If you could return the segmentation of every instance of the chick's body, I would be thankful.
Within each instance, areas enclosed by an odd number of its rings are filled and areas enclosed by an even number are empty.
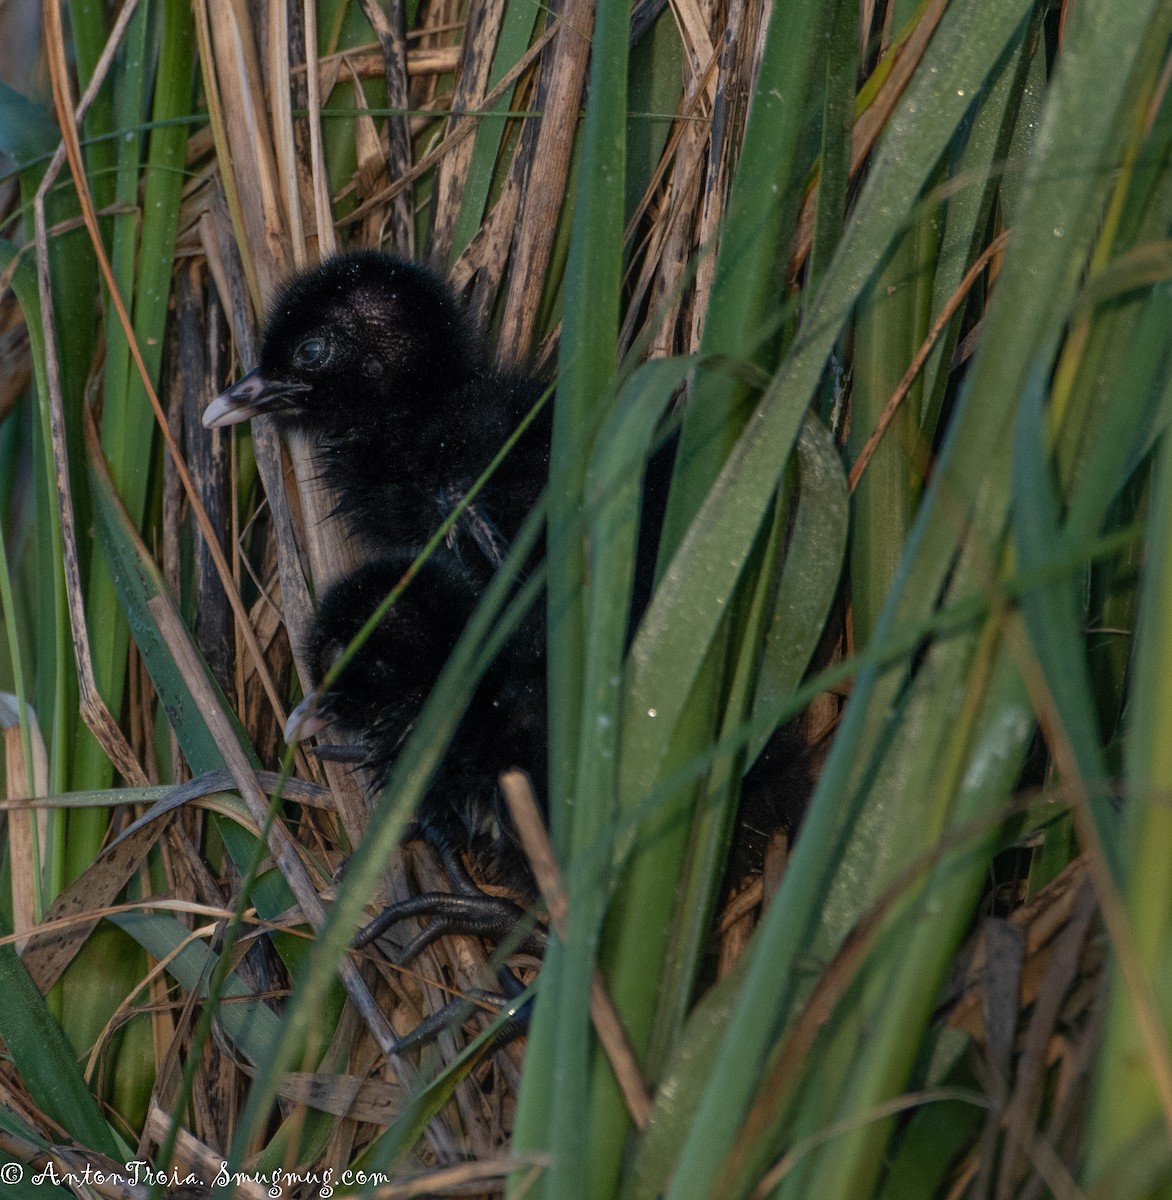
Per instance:
[[[544,795],[546,744],[544,643],[537,630],[523,625],[486,672],[461,719],[415,818],[423,836],[438,848],[470,854],[478,877],[526,893],[532,888],[497,786],[501,772],[519,767],[533,776],[539,795]],[[454,554],[440,549],[428,559],[332,686],[318,692],[314,702],[319,719],[358,737],[376,789],[385,784],[400,751],[480,596],[474,575]],[[410,567],[414,552],[404,549],[363,566],[331,587],[321,601],[311,629],[310,650],[315,687]]]
[[[367,551],[422,547],[461,501],[545,390],[535,376],[493,369],[481,337],[444,281],[427,267],[369,250],[342,255],[294,278],[272,308],[266,324],[258,367],[215,400],[204,415],[205,426],[226,425],[260,414],[272,415],[283,430],[310,438],[323,481],[338,495],[337,514]],[[483,571],[495,567],[543,488],[547,476],[550,418],[547,404],[456,523],[450,543],[465,561]]]

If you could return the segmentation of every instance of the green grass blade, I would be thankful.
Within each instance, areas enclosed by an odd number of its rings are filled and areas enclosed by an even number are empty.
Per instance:
[[[102,135],[109,135],[115,127],[115,101],[114,90],[109,75],[90,108],[83,124],[85,162],[88,176],[95,184],[94,198],[96,208],[103,208],[112,201],[114,190],[115,146]],[[91,79],[109,34],[105,13],[100,5],[87,3],[83,0],[72,0],[68,7],[80,91],[84,91]]]
[[[36,273],[30,256],[16,263],[10,283],[24,313],[30,341],[38,406],[34,432],[34,493],[39,511],[48,515],[38,526],[36,546],[38,597],[52,596],[52,606],[36,606],[35,660],[42,665],[34,692],[36,711],[49,748],[49,785],[52,792],[66,789],[69,765],[65,751],[77,722],[76,713],[77,691],[63,569],[63,541],[52,457],[44,338]],[[41,882],[47,892],[43,899],[47,903],[64,885],[64,816],[55,813],[49,826],[46,853],[48,867]],[[11,268],[18,252],[9,242],[0,242],[0,263]]]
[[[1033,81],[1039,89],[1044,85],[1044,38],[1032,32],[996,71],[995,79],[983,93],[973,115],[971,128],[949,166],[948,177],[963,184],[948,196],[933,291],[932,312],[934,321],[961,283],[985,235],[996,198],[1004,192],[1007,172],[1021,173],[1014,157],[1007,159],[1010,137],[1024,110],[1034,112],[1024,99],[1035,71],[1043,75],[1041,82]],[[952,370],[951,361],[960,337],[964,308],[963,304],[930,353],[923,370],[923,409],[917,419],[925,446],[934,442]]]
[[[40,1108],[62,1126],[78,1144],[122,1161],[119,1144],[110,1127],[102,1117],[95,1099],[81,1073],[75,1052],[49,1012],[11,945],[0,946],[0,987],[5,997],[0,1009],[0,1035],[30,1094]]]
[[[0,81],[0,150],[18,164],[31,163],[47,153],[51,154],[56,146],[59,135],[55,124],[44,109],[4,83]]]
[[[190,929],[169,914],[143,912],[114,914],[108,919],[133,939],[157,960],[167,960],[167,971],[187,992],[195,992],[206,1000],[207,982],[218,956],[203,942],[192,942]],[[236,1048],[255,1066],[265,1062],[275,1046],[280,1033],[280,1017],[259,998],[253,998],[253,990],[233,972],[228,977],[221,994],[217,1017],[218,1023]]]
[[[929,298],[937,247],[927,247],[934,214],[921,212],[902,237],[859,305],[854,334],[854,379],[848,452],[855,461],[876,427],[927,331],[928,315],[924,301]],[[860,479],[852,499],[853,514],[850,559],[850,589],[853,632],[858,645],[869,642],[904,548],[919,496],[925,462],[918,437],[922,377],[912,384]]]
[[[825,0],[803,0],[772,11],[737,170],[732,186],[700,348],[702,354],[716,353],[770,366],[766,337],[783,290],[782,274],[809,162],[805,142],[812,114],[806,108],[813,80],[825,70],[826,30],[835,6]],[[755,397],[752,387],[728,375],[708,372],[695,379],[687,406],[660,551],[661,570],[674,555],[751,412]]]
[[[1162,442],[1154,479],[1145,571],[1141,588],[1139,637],[1129,707],[1130,714],[1126,754],[1129,788],[1123,858],[1127,865],[1126,898],[1139,967],[1153,986],[1166,1047],[1172,1023],[1172,989],[1169,984],[1172,955],[1172,876],[1166,851],[1172,831],[1172,812],[1161,798],[1172,785],[1169,739],[1162,716],[1167,710],[1172,644],[1167,601],[1172,565],[1168,534],[1172,521],[1172,473],[1168,438]],[[1113,973],[1106,1032],[1088,1138],[1086,1181],[1093,1183],[1113,1178],[1117,1157],[1129,1154],[1151,1124],[1160,1119],[1167,1139],[1168,1107],[1155,1082],[1157,1069],[1167,1079],[1172,1063],[1153,1061],[1151,1043],[1143,1037],[1130,990],[1117,964]]]
[[[818,178],[817,208],[805,286],[810,295],[814,292],[833,256],[844,227],[850,178],[851,137],[855,117],[856,83],[858,72],[858,4],[853,0],[839,0],[833,17],[826,68]]]
[[[750,613],[722,730],[722,739],[744,731],[745,725],[780,704],[796,690],[820,638],[841,576],[849,519],[847,483],[840,458],[824,428],[808,414],[797,442],[796,495],[778,503],[779,521],[785,536],[785,556],[780,571],[766,562],[755,590],[754,605],[768,610]],[[676,920],[667,950],[663,989],[650,1062],[662,1062],[674,1044],[692,1000],[700,958],[710,934],[713,911],[725,866],[735,801],[740,791],[740,773],[757,757],[773,730],[761,722],[759,733],[746,746],[716,758],[701,811],[694,818],[688,857],[677,893]],[[783,535],[774,535],[774,553],[778,553]],[[753,711],[746,716],[744,705],[751,696]]]
[[[754,703],[754,719],[778,704],[798,687],[821,637],[842,570],[849,520],[849,504],[846,475],[829,435],[813,418],[807,418],[797,443],[798,463],[798,498],[771,621],[766,638]],[[771,734],[763,729],[750,745],[750,761],[756,759]]]
[[[588,100],[577,167],[572,226],[565,277],[563,323],[550,459],[548,550],[549,805],[552,842],[573,863],[575,854],[595,844],[609,819],[607,789],[580,797],[575,795],[588,680],[584,665],[588,616],[582,593],[588,578],[581,517],[586,497],[587,453],[612,389],[617,364],[626,146],[629,7],[620,0],[602,0],[595,13]],[[590,1049],[589,999],[595,949],[605,901],[597,870],[571,898],[567,950],[547,973],[537,1005],[556,1013],[556,1028],[537,1026],[554,1032],[560,1085],[547,1106],[544,1087],[533,1088],[541,1067],[528,1072],[520,1095],[515,1140],[521,1149],[551,1149],[554,1164],[544,1186],[560,1199],[587,1195],[607,1173],[591,1152],[588,1132]],[[530,1051],[539,1065],[551,1050],[535,1035]]]
[[[111,260],[118,289],[132,319],[133,331],[154,387],[158,386],[170,289],[171,268],[182,188],[187,126],[172,121],[190,112],[194,69],[190,10],[179,5],[157,9],[160,37],[158,70],[150,74],[147,11],[140,9],[131,22],[119,77],[122,128],[127,132],[119,142],[118,196],[132,211],[116,218]],[[136,528],[142,525],[149,483],[155,419],[118,316],[110,304],[106,321],[107,357],[102,424],[102,444],[115,486]],[[112,581],[105,567],[98,566],[87,590],[87,617],[96,681],[111,711],[119,712],[124,689],[129,632],[119,612]],[[96,744],[88,737],[80,748],[75,786],[99,786],[110,777],[110,768]],[[79,817],[70,833],[75,867],[90,861],[101,833],[99,825]],[[154,83],[154,100],[145,171],[140,170],[140,129],[147,121],[148,88]]]
[[[1121,866],[1118,856],[1119,831],[1100,742],[1091,678],[1082,636],[1082,594],[1086,583],[1076,575],[1026,593],[1019,602],[1033,652],[1037,655],[1060,726],[1058,735],[1068,739],[1083,784],[1091,789],[1090,798],[1099,827],[1099,836],[1115,876],[1120,878]],[[1019,407],[1013,466],[1014,484],[1013,523],[1018,560],[1023,569],[1043,567],[1063,556],[1067,548],[1060,536],[1058,506],[1051,480],[1051,466],[1044,429],[1040,381],[1023,396]]]
[[[616,367],[618,325],[626,105],[626,18],[611,4],[603,4],[597,14],[589,106],[583,136],[569,260],[566,271],[566,295],[550,463],[549,526],[550,787],[551,829],[555,845],[565,848],[574,813],[567,811],[576,771],[578,731],[581,719],[584,555],[579,514],[585,493],[586,450],[597,427],[599,407],[608,394]]]

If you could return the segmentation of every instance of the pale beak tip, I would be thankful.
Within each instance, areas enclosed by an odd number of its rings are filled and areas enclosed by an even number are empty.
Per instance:
[[[206,429],[240,423],[258,414],[271,402],[278,389],[263,376],[257,367],[214,398],[202,415],[202,423]]]
[[[220,393],[205,410],[201,418],[202,425],[209,430],[219,426],[234,423],[233,418],[237,415],[228,393]]]
[[[313,691],[306,695],[289,716],[284,727],[283,734],[286,744],[297,743],[315,735],[328,726],[330,721],[317,711],[318,694]]]

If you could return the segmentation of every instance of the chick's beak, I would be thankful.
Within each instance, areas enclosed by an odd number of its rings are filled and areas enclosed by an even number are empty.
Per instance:
[[[202,414],[202,425],[208,429],[240,423],[266,411],[278,400],[304,389],[286,382],[267,380],[257,367],[217,396]]]
[[[302,741],[318,733],[329,725],[330,721],[317,711],[317,693],[311,690],[289,716],[282,732],[287,745]]]

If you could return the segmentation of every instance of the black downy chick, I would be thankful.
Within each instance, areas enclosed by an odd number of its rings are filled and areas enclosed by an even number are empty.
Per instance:
[[[339,496],[337,513],[368,554],[412,558],[464,496],[547,388],[537,376],[494,371],[483,340],[444,281],[428,268],[380,253],[363,251],[339,256],[294,278],[268,314],[258,367],[214,400],[202,418],[209,429],[267,413],[283,431],[309,437],[322,478]],[[543,743],[508,761],[495,757],[512,737],[483,700],[474,702],[420,813],[420,827],[440,849],[458,892],[468,894],[453,847],[469,851],[487,877],[514,882],[525,873],[508,839],[468,841],[467,832],[501,820],[496,782],[499,770],[516,764],[528,768],[543,796],[544,724],[544,630],[532,619],[529,657],[508,648],[477,697],[496,692],[503,711],[516,710],[516,691],[531,699],[519,723],[527,740],[540,728]],[[460,519],[449,542],[459,561],[434,568],[407,591],[442,593],[462,563],[470,590],[482,589],[545,487],[548,472],[552,406],[547,402]],[[320,701],[322,714],[361,739],[376,777],[385,775],[408,718],[423,700],[391,702],[384,670],[397,680],[403,665],[372,638],[350,670],[358,672]],[[403,571],[397,566],[359,571],[326,595],[314,627],[320,648],[346,644]],[[670,476],[671,446],[649,465],[646,509],[635,589],[636,617],[650,596],[655,544]],[[433,683],[446,655],[439,652],[440,640],[450,650],[475,600],[467,594],[451,611],[422,673]],[[407,634],[387,632],[391,650]]]
[[[308,438],[320,475],[339,497],[336,513],[366,552],[386,560],[356,572],[326,594],[312,629],[315,684],[440,525],[463,499],[547,389],[536,375],[494,370],[483,339],[446,283],[426,267],[371,250],[336,257],[292,279],[268,315],[258,367],[214,400],[202,417],[208,429],[270,414],[282,431]],[[377,786],[384,782],[400,746],[483,588],[546,485],[552,410],[547,402],[448,534],[449,556],[436,556],[336,685],[318,701],[317,716],[291,721],[290,736],[307,737],[323,719],[358,737]],[[407,958],[449,930],[500,938],[513,929],[520,909],[505,918],[470,880],[459,855],[467,851],[480,878],[526,892],[532,884],[509,831],[496,783],[500,771],[516,765],[528,769],[544,796],[545,719],[544,640],[542,624],[533,620],[523,650],[507,647],[476,695],[417,817],[420,831],[442,855],[456,894],[417,897],[409,912],[397,905],[375,923],[380,929],[407,915],[431,916],[425,939],[407,948]]]
[[[373,251],[358,251],[333,258],[293,279],[271,309],[264,332],[259,366],[216,398],[202,416],[206,428],[237,423],[260,414],[272,415],[282,430],[310,438],[323,479],[339,496],[337,513],[368,552],[380,553],[391,548],[420,549],[461,501],[545,390],[544,382],[531,374],[501,372],[491,366],[484,341],[444,280],[425,266]],[[495,569],[547,479],[551,420],[548,402],[459,520],[448,541],[467,563]]]
[[[438,851],[456,891],[423,895],[389,908],[358,937],[363,945],[408,916],[429,916],[429,924],[398,956],[407,963],[427,945],[449,932],[476,934],[500,942],[525,916],[516,903],[481,892],[464,867],[461,855],[468,855],[478,879],[503,885],[523,900],[533,898],[534,885],[518,846],[497,782],[504,771],[520,767],[532,777],[537,794],[544,797],[546,761],[546,663],[539,621],[530,616],[519,628],[481,679],[416,815],[416,832]],[[288,720],[286,739],[296,741],[328,726],[357,736],[376,791],[386,783],[399,752],[480,597],[476,576],[454,554],[441,548],[430,556],[331,687],[317,691],[324,676],[412,564],[414,552],[404,548],[361,567],[332,586],[321,599],[310,633],[310,653],[315,689]],[[538,927],[520,944],[523,951],[540,954],[545,932]]]

